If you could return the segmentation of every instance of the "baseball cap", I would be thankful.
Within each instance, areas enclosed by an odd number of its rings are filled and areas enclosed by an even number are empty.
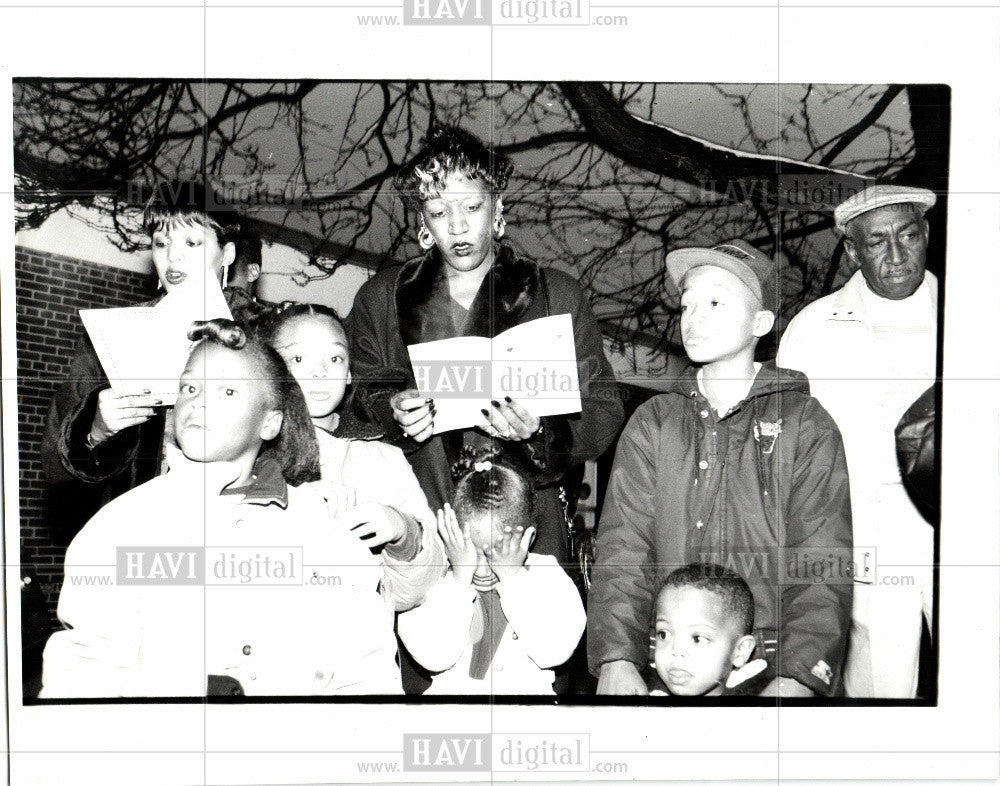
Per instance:
[[[866,188],[839,204],[834,211],[835,226],[841,233],[845,233],[847,224],[852,220],[863,213],[889,205],[908,203],[916,205],[922,214],[937,203],[936,195],[928,189],[913,187],[883,184],[876,184]]]
[[[742,240],[732,239],[710,248],[685,248],[669,252],[666,256],[667,271],[678,288],[685,275],[693,268],[704,266],[714,266],[727,270],[738,278],[760,298],[764,309],[777,314],[776,267],[772,259],[759,250]]]

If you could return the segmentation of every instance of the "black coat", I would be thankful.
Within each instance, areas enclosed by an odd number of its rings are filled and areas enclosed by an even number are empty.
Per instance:
[[[492,337],[516,325],[551,315],[572,314],[583,411],[572,415],[543,417],[541,434],[533,440],[503,443],[506,451],[518,454],[533,470],[538,499],[538,533],[534,550],[566,559],[566,526],[558,498],[558,485],[568,469],[601,455],[617,436],[625,414],[612,369],[604,353],[601,333],[581,287],[573,278],[556,270],[544,270],[506,245],[501,245],[493,266],[472,303],[461,335]],[[360,289],[348,322],[351,335],[351,365],[357,403],[404,449],[433,509],[452,499],[453,487],[450,470],[463,445],[489,443],[476,429],[443,433],[419,444],[403,436],[392,415],[389,399],[398,391],[417,387],[406,348],[410,344],[456,337],[442,261],[435,248],[422,257],[380,272]]]

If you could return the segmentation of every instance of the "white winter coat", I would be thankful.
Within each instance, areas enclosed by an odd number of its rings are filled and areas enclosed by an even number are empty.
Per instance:
[[[484,680],[470,678],[469,671],[474,643],[470,636],[480,594],[473,586],[460,587],[450,571],[430,592],[424,604],[399,616],[399,636],[416,661],[435,674],[426,695],[506,694],[537,695],[553,693],[554,668],[570,658],[584,630],[586,617],[578,590],[554,557],[529,553],[524,569],[495,586],[508,624]]]

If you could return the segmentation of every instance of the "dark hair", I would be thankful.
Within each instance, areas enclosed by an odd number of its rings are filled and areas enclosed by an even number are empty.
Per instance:
[[[255,332],[267,343],[272,346],[277,333],[285,325],[292,320],[300,317],[311,316],[325,317],[338,325],[347,336],[347,329],[345,323],[333,309],[324,305],[309,303],[297,303],[290,301],[285,301],[261,319],[255,328]]]
[[[754,602],[752,592],[744,579],[734,572],[716,564],[708,563],[692,563],[675,570],[661,580],[657,589],[657,596],[666,588],[675,588],[690,587],[711,592],[720,598],[737,624],[742,635],[752,633],[754,623]]]
[[[209,186],[197,180],[175,180],[158,183],[143,210],[142,223],[143,231],[149,235],[167,228],[174,223],[202,225],[215,231],[220,245],[230,242],[237,243],[241,235],[241,226],[238,214]]]
[[[536,505],[534,488],[529,475],[519,463],[503,453],[500,447],[478,451],[466,446],[461,452],[459,460],[453,465],[452,474],[456,482],[453,505],[460,524],[477,515],[488,514],[492,517],[494,532],[501,532],[507,527],[511,528],[535,526]]]
[[[240,268],[244,269],[255,263],[262,270],[262,241],[257,235],[244,228],[235,240],[236,252],[230,275]]]
[[[397,173],[392,184],[409,207],[418,211],[422,203],[435,197],[447,176],[459,173],[470,179],[481,179],[488,185],[491,192],[498,194],[504,191],[513,167],[509,159],[490,150],[473,135],[457,127],[442,126],[432,132],[425,147]]]
[[[257,378],[266,386],[270,405],[283,413],[282,425],[278,435],[262,447],[259,458],[271,457],[277,461],[288,484],[294,486],[320,479],[319,449],[313,424],[309,416],[307,406],[300,388],[281,357],[274,349],[231,320],[215,319],[193,323],[187,338],[198,343],[191,351],[206,343],[216,344],[231,350],[245,352],[256,366]]]

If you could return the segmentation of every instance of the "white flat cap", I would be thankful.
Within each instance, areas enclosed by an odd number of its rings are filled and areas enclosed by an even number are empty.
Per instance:
[[[936,195],[930,190],[921,188],[891,185],[871,185],[835,207],[834,215],[836,228],[842,233],[846,232],[846,225],[859,215],[875,209],[894,204],[911,203],[918,207],[922,214],[936,203]]]

